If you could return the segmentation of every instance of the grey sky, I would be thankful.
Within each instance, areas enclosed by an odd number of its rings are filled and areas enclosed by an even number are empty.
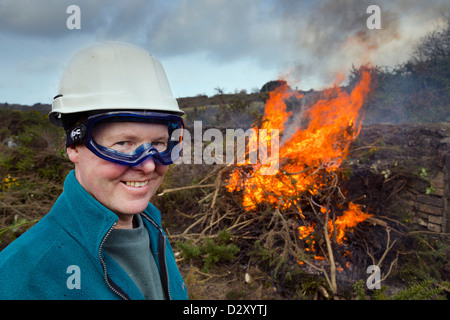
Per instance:
[[[214,88],[219,87],[229,92],[259,88],[266,82],[285,75],[301,89],[319,88],[331,84],[337,71],[347,72],[351,66],[369,62],[374,64],[395,66],[405,61],[420,38],[435,28],[442,14],[450,10],[449,0],[424,1],[420,0],[368,1],[364,0],[321,0],[315,1],[281,0],[102,0],[0,0],[0,102],[31,104],[38,102],[49,104],[56,90],[59,77],[70,56],[82,47],[101,40],[121,40],[143,46],[159,59],[165,66],[175,97],[214,94]],[[73,4],[79,6],[81,11],[81,30],[70,30],[66,28],[67,7]],[[366,8],[372,4],[380,5],[382,29],[368,30]]]

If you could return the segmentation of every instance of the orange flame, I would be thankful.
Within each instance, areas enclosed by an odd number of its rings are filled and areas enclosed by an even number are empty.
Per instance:
[[[337,172],[342,162],[347,156],[349,147],[359,134],[362,122],[360,111],[371,84],[371,78],[368,70],[362,70],[361,79],[350,93],[336,85],[324,91],[324,97],[306,109],[301,120],[306,123],[306,129],[297,123],[297,129],[293,132],[291,123],[286,130],[287,124],[292,117],[292,112],[287,112],[285,100],[292,97],[300,99],[301,95],[290,90],[286,83],[269,94],[269,98],[266,103],[261,129],[278,129],[280,133],[279,164],[280,170],[275,175],[266,175],[262,173],[264,169],[264,164],[239,164],[230,175],[227,186],[228,192],[243,191],[243,206],[247,211],[256,210],[259,203],[265,203],[281,209],[287,209],[300,203],[303,195],[316,195],[326,184],[321,175],[315,174],[321,170],[328,172]],[[343,215],[336,218],[334,226],[336,227],[336,239],[340,244],[345,238],[345,232],[351,229],[370,215],[363,213],[358,205],[351,203]],[[314,226],[301,226],[299,229],[300,239],[307,239],[314,230]],[[329,225],[330,235],[334,232],[333,224]],[[254,134],[250,139],[258,140],[258,135]],[[238,168],[246,165],[250,170]],[[269,140],[266,147],[270,148]]]
[[[361,125],[359,112],[370,86],[370,75],[367,71],[363,71],[361,79],[350,94],[346,92],[337,86],[324,91],[325,99],[320,100],[306,111],[305,116],[309,121],[306,129],[299,129],[292,133],[284,132],[285,125],[292,113],[286,111],[285,99],[295,96],[300,99],[300,94],[290,91],[287,85],[281,86],[271,93],[265,107],[265,112],[262,123],[262,129],[279,129],[280,134],[283,134],[284,143],[280,145],[279,156],[281,170],[275,175],[261,175],[264,165],[258,164],[252,165],[252,172],[247,173],[237,168],[231,174],[227,187],[229,192],[244,190],[243,206],[248,210],[255,210],[258,203],[266,203],[283,208],[287,208],[298,202],[300,193],[308,191],[313,194],[325,184],[313,175],[315,169],[322,168],[335,172],[347,155],[349,144],[358,136]],[[257,139],[256,133],[249,139]],[[268,141],[267,148],[269,149],[270,141]]]
[[[360,206],[351,202],[349,204],[349,209],[345,211],[343,215],[337,217],[334,224],[336,227],[336,240],[338,244],[342,244],[345,239],[346,232],[350,231],[357,225],[361,222],[365,221],[369,217],[374,216],[371,214],[367,214],[363,213]],[[334,230],[332,221],[328,222],[328,227],[330,231],[330,237]]]
[[[329,238],[333,237],[334,231],[335,230],[334,225],[336,228],[336,240],[338,244],[343,244],[344,240],[346,240],[345,234],[349,231],[353,230],[359,223],[374,215],[362,212],[361,206],[350,202],[349,205],[349,209],[344,211],[343,215],[336,217],[334,224],[330,219],[328,222]],[[307,241],[312,248],[315,242],[314,240],[313,234],[315,230],[315,225],[316,224],[312,223],[306,227],[305,225],[298,227],[299,233],[299,239]],[[307,247],[307,251],[311,251],[311,249]]]

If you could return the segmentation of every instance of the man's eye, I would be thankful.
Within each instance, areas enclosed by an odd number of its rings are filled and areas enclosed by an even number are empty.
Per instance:
[[[113,145],[121,146],[125,146],[129,145],[129,142],[127,141],[119,141],[121,142],[117,142]]]
[[[132,143],[129,141],[117,141],[119,142],[115,142],[112,146],[112,150],[113,149],[117,151],[124,152],[129,152],[132,148]]]
[[[167,148],[167,144],[165,142],[159,141],[155,141],[151,143],[152,146],[156,148],[159,152],[163,151]]]

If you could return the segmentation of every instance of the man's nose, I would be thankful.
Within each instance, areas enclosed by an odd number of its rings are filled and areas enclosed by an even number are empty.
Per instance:
[[[151,172],[155,171],[156,167],[156,164],[154,160],[151,156],[149,156],[140,163],[139,164],[132,167],[132,168],[136,170],[140,170],[144,172]]]

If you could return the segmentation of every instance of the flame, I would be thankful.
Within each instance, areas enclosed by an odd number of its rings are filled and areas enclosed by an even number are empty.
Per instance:
[[[231,173],[227,186],[228,191],[244,191],[243,205],[248,211],[256,209],[258,204],[265,203],[285,209],[299,202],[301,194],[305,192],[316,194],[320,188],[326,184],[313,174],[317,168],[323,168],[329,171],[336,171],[347,155],[350,143],[358,136],[361,126],[361,117],[358,113],[369,90],[371,79],[368,71],[363,71],[360,81],[350,93],[348,93],[336,85],[332,88],[324,91],[325,98],[318,101],[305,112],[304,118],[308,119],[308,124],[306,129],[299,128],[293,133],[284,132],[286,124],[293,112],[286,112],[285,100],[292,97],[301,98],[299,94],[290,90],[287,84],[281,86],[271,93],[265,107],[265,112],[262,123],[262,129],[278,129],[283,136],[284,143],[280,145],[279,153],[280,169],[276,175],[263,175],[264,164],[253,164],[251,173],[237,168]],[[250,139],[258,140],[258,135],[254,134]],[[238,164],[238,167],[248,165],[248,163]],[[270,141],[267,141],[267,149],[270,149]],[[254,132],[258,132],[256,126]],[[268,139],[271,134],[267,134]]]
[[[336,217],[334,224],[330,219],[328,222],[328,231],[330,239],[334,236],[335,226],[336,228],[336,242],[341,245],[343,244],[344,240],[346,240],[345,236],[347,232],[352,231],[357,225],[373,215],[363,212],[360,205],[355,204],[350,201],[348,210],[344,210],[343,215]],[[315,243],[314,237],[313,235],[315,231],[315,223],[309,223],[311,224],[301,226],[297,228],[299,232],[299,239],[306,241],[310,247],[305,249],[307,251],[314,251],[313,247]]]
[[[228,180],[227,188],[229,192],[242,191],[243,195],[243,206],[247,211],[256,210],[259,204],[268,204],[281,210],[295,206],[301,214],[300,202],[305,199],[304,195],[313,196],[318,194],[327,184],[322,175],[317,174],[321,169],[329,173],[338,172],[343,160],[347,157],[350,144],[359,136],[362,123],[361,109],[364,99],[370,90],[371,78],[368,70],[363,70],[359,81],[350,93],[336,85],[324,91],[324,97],[306,109],[300,120],[305,124],[288,122],[292,120],[301,118],[287,111],[285,100],[294,97],[298,99],[303,98],[300,94],[291,90],[286,83],[269,94],[269,98],[266,103],[261,129],[278,129],[281,137],[279,152],[279,169],[277,173],[272,175],[264,175],[264,164],[240,163],[231,173]],[[330,221],[328,227],[330,236],[334,234],[337,242],[341,244],[345,239],[345,234],[371,215],[363,213],[358,205],[349,202],[348,210],[344,210],[342,215],[336,217],[334,224]],[[315,225],[311,224],[298,227],[300,239],[305,240],[312,239]],[[267,149],[270,149],[270,134],[267,133]],[[257,132],[249,139],[257,142],[258,138]],[[310,251],[313,251],[314,242],[310,241]],[[292,130],[293,125],[297,126],[296,130]]]
[[[351,202],[349,204],[349,209],[345,211],[343,215],[337,217],[334,223],[336,227],[336,240],[338,244],[342,244],[344,240],[346,240],[345,236],[346,232],[350,231],[357,225],[373,215],[371,214],[363,213],[360,206]],[[332,221],[328,221],[328,227],[331,235],[334,231],[334,227]]]

